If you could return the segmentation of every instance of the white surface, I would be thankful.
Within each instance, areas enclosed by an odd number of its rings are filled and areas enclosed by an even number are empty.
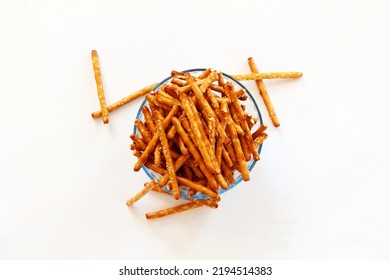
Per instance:
[[[389,114],[390,97],[389,74],[390,57],[388,1],[73,1],[4,1],[0,2],[1,143],[0,148],[0,259],[9,259],[229,259],[390,259],[390,157]],[[279,128],[272,127],[252,81],[244,83],[257,96],[269,134],[261,155],[261,162],[255,166],[251,181],[223,195],[219,210],[200,209],[154,221],[147,221],[143,214],[173,204],[170,200],[153,193],[130,209],[124,203],[148,179],[143,172],[133,173],[134,158],[128,148],[135,114],[141,99],[111,114],[109,126],[90,117],[90,113],[99,108],[90,56],[92,48],[99,51],[107,102],[111,103],[136,90],[166,77],[172,69],[181,70],[197,67],[212,67],[231,74],[250,72],[245,60],[253,55],[261,71],[303,71],[304,78],[292,81],[265,81],[281,123]]]

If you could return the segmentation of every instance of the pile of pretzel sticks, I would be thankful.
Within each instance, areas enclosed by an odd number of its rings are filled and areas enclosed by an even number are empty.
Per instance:
[[[247,162],[259,160],[258,148],[267,137],[265,125],[261,124],[253,132],[251,130],[259,120],[245,111],[246,92],[243,88],[236,89],[232,82],[224,79],[223,73],[209,68],[196,76],[188,72],[171,71],[171,80],[154,91],[155,83],[109,106],[105,105],[103,89],[96,51],[92,51],[92,56],[101,110],[91,114],[95,118],[102,117],[104,123],[108,123],[108,113],[144,94],[147,102],[142,108],[143,119],[136,119],[135,123],[138,133],[129,135],[133,142],[130,147],[137,158],[134,170],[139,171],[143,166],[161,175],[158,180],[154,179],[146,183],[136,195],[127,201],[128,206],[132,205],[151,190],[172,196],[176,200],[184,197],[187,202],[181,205],[146,214],[147,219],[157,218],[204,206],[214,208],[218,207],[220,189],[228,189],[231,184],[235,183],[235,172],[239,172],[244,181],[248,181],[250,177]],[[273,124],[278,127],[280,125],[261,79],[278,78],[299,78],[303,73],[293,72],[259,73],[253,59],[249,57],[248,62],[253,74],[232,76],[238,80],[255,80],[265,103]],[[202,199],[197,198],[197,194],[201,194]]]

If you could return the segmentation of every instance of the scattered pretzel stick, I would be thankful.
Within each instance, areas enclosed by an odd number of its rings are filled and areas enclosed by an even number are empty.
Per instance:
[[[133,205],[136,202],[149,192],[152,189],[157,186],[158,183],[156,179],[153,179],[152,181],[145,184],[144,186],[135,196],[128,200],[126,204],[129,206]]]
[[[204,206],[203,204],[198,202],[199,201],[194,201],[192,202],[191,202],[174,207],[169,208],[162,210],[157,211],[155,212],[147,213],[146,216],[147,219],[154,219],[163,217],[174,214],[193,209],[198,208]]]
[[[240,81],[245,80],[253,80],[272,79],[285,79],[296,78],[300,78],[304,75],[300,72],[276,72],[264,73],[254,72],[251,74],[240,74],[230,75],[235,79]]]
[[[256,83],[263,100],[268,112],[272,122],[275,127],[279,127],[280,123],[277,117],[274,109],[266,89],[262,80],[260,79],[255,81],[257,82]],[[253,58],[249,56],[248,61],[248,63],[252,73],[259,73],[258,69]]]
[[[100,104],[101,110],[101,114],[103,117],[103,123],[107,124],[109,122],[108,113],[108,109],[106,105],[106,102],[104,92],[102,79],[101,75],[99,59],[98,54],[96,50],[92,50],[91,54],[94,72],[97,89],[98,97]]]
[[[146,94],[151,92],[151,90],[159,83],[154,83],[138,91],[133,93],[128,96],[123,98],[116,102],[108,106],[107,107],[107,111],[110,112],[111,112],[117,109],[134,100],[141,96],[146,95]],[[102,116],[102,110],[94,112],[91,114],[93,118],[98,118]]]

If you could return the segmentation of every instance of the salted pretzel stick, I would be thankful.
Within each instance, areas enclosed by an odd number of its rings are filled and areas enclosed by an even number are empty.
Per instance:
[[[231,75],[234,79],[239,80],[253,80],[272,79],[276,79],[283,78],[281,79],[296,78],[300,78],[304,75],[300,72],[276,72],[264,73],[254,72],[251,74],[241,74]]]
[[[195,82],[194,78],[188,73],[185,73],[185,75],[187,82],[191,87],[194,92],[197,99],[200,103],[204,110],[208,118],[214,118],[216,123],[216,126],[218,133],[223,137],[225,144],[227,140],[228,141],[225,136],[224,138],[225,132],[220,125],[219,121],[216,116],[214,111],[208,102],[202,91]]]
[[[92,50],[91,55],[96,84],[97,88],[97,92],[100,105],[103,118],[103,123],[107,124],[109,122],[108,113],[108,109],[106,103],[104,92],[102,79],[101,75],[99,59],[98,54],[96,50]]]
[[[154,219],[163,217],[174,214],[193,209],[198,208],[204,206],[203,204],[196,201],[192,202],[191,202],[177,206],[154,212],[148,213],[145,215],[147,219]]]
[[[196,120],[196,115],[192,110],[190,104],[191,99],[188,98],[184,93],[180,92],[179,95],[182,102],[182,106],[187,116],[191,126],[192,130],[193,133],[195,137],[194,141],[198,144],[199,150],[202,156],[204,162],[210,172],[214,172],[214,167],[213,163],[210,158],[210,156],[205,143],[202,135],[197,121]],[[187,143],[186,146],[188,147]]]
[[[280,123],[277,117],[271,101],[267,91],[262,80],[261,79],[257,80],[256,79],[256,84],[259,90],[261,96],[263,100],[268,112],[272,122],[275,127],[279,127]],[[248,59],[248,63],[252,73],[259,73],[258,69],[254,60],[251,56]]]
[[[160,111],[158,110],[157,110],[153,112],[153,116],[155,121],[156,127],[156,131],[160,140],[167,167],[169,178],[172,184],[173,196],[176,200],[180,198],[180,195],[178,183],[175,170],[168,143],[168,139],[166,137],[165,128],[164,130],[163,123],[163,117]]]
[[[152,189],[157,186],[158,183],[156,179],[153,179],[151,182],[145,183],[144,187],[133,197],[126,202],[127,205],[130,206],[134,204],[134,203],[140,199],[145,195]]]
[[[108,106],[107,107],[107,111],[110,112],[111,112],[121,107],[135,99],[146,94],[151,92],[151,90],[159,83],[155,83],[148,86],[138,91],[133,93],[128,96],[123,98],[116,102]],[[102,116],[102,111],[96,111],[91,114],[93,118],[98,118]]]
[[[172,120],[173,124],[176,126],[177,130],[184,142],[189,151],[194,158],[202,172],[207,179],[213,187],[214,189],[218,189],[218,184],[216,180],[212,174],[206,166],[203,160],[201,155],[198,150],[195,146],[191,139],[182,126],[179,120],[175,117],[173,117]]]

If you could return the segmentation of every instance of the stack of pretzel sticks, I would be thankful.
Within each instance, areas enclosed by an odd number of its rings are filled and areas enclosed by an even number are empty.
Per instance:
[[[243,89],[236,90],[231,82],[225,82],[222,73],[208,68],[196,78],[189,73],[172,71],[170,84],[166,84],[154,92],[151,91],[155,84],[145,88],[109,106],[108,112],[114,110],[144,94],[149,106],[143,106],[142,110],[145,120],[135,120],[139,134],[130,135],[133,141],[131,148],[138,159],[134,167],[137,172],[144,165],[155,172],[161,174],[161,179],[147,182],[141,190],[133,197],[127,201],[127,206],[133,204],[151,190],[170,195],[176,199],[180,199],[182,186],[186,187],[188,203],[155,212],[146,214],[147,219],[157,218],[204,206],[217,208],[220,200],[219,189],[227,189],[235,180],[233,174],[236,170],[241,173],[242,178],[246,181],[250,179],[246,162],[250,160],[259,160],[257,149],[268,136],[265,132],[266,126],[261,125],[252,133],[251,129],[258,120],[244,111],[245,107],[239,101],[244,101],[247,97]],[[298,78],[303,75],[298,72],[281,72],[277,73],[258,73],[247,75],[234,75],[234,77],[243,80],[266,78]],[[191,198],[198,192],[202,193],[208,199],[199,199]],[[102,110],[92,113],[93,118],[102,116]]]

